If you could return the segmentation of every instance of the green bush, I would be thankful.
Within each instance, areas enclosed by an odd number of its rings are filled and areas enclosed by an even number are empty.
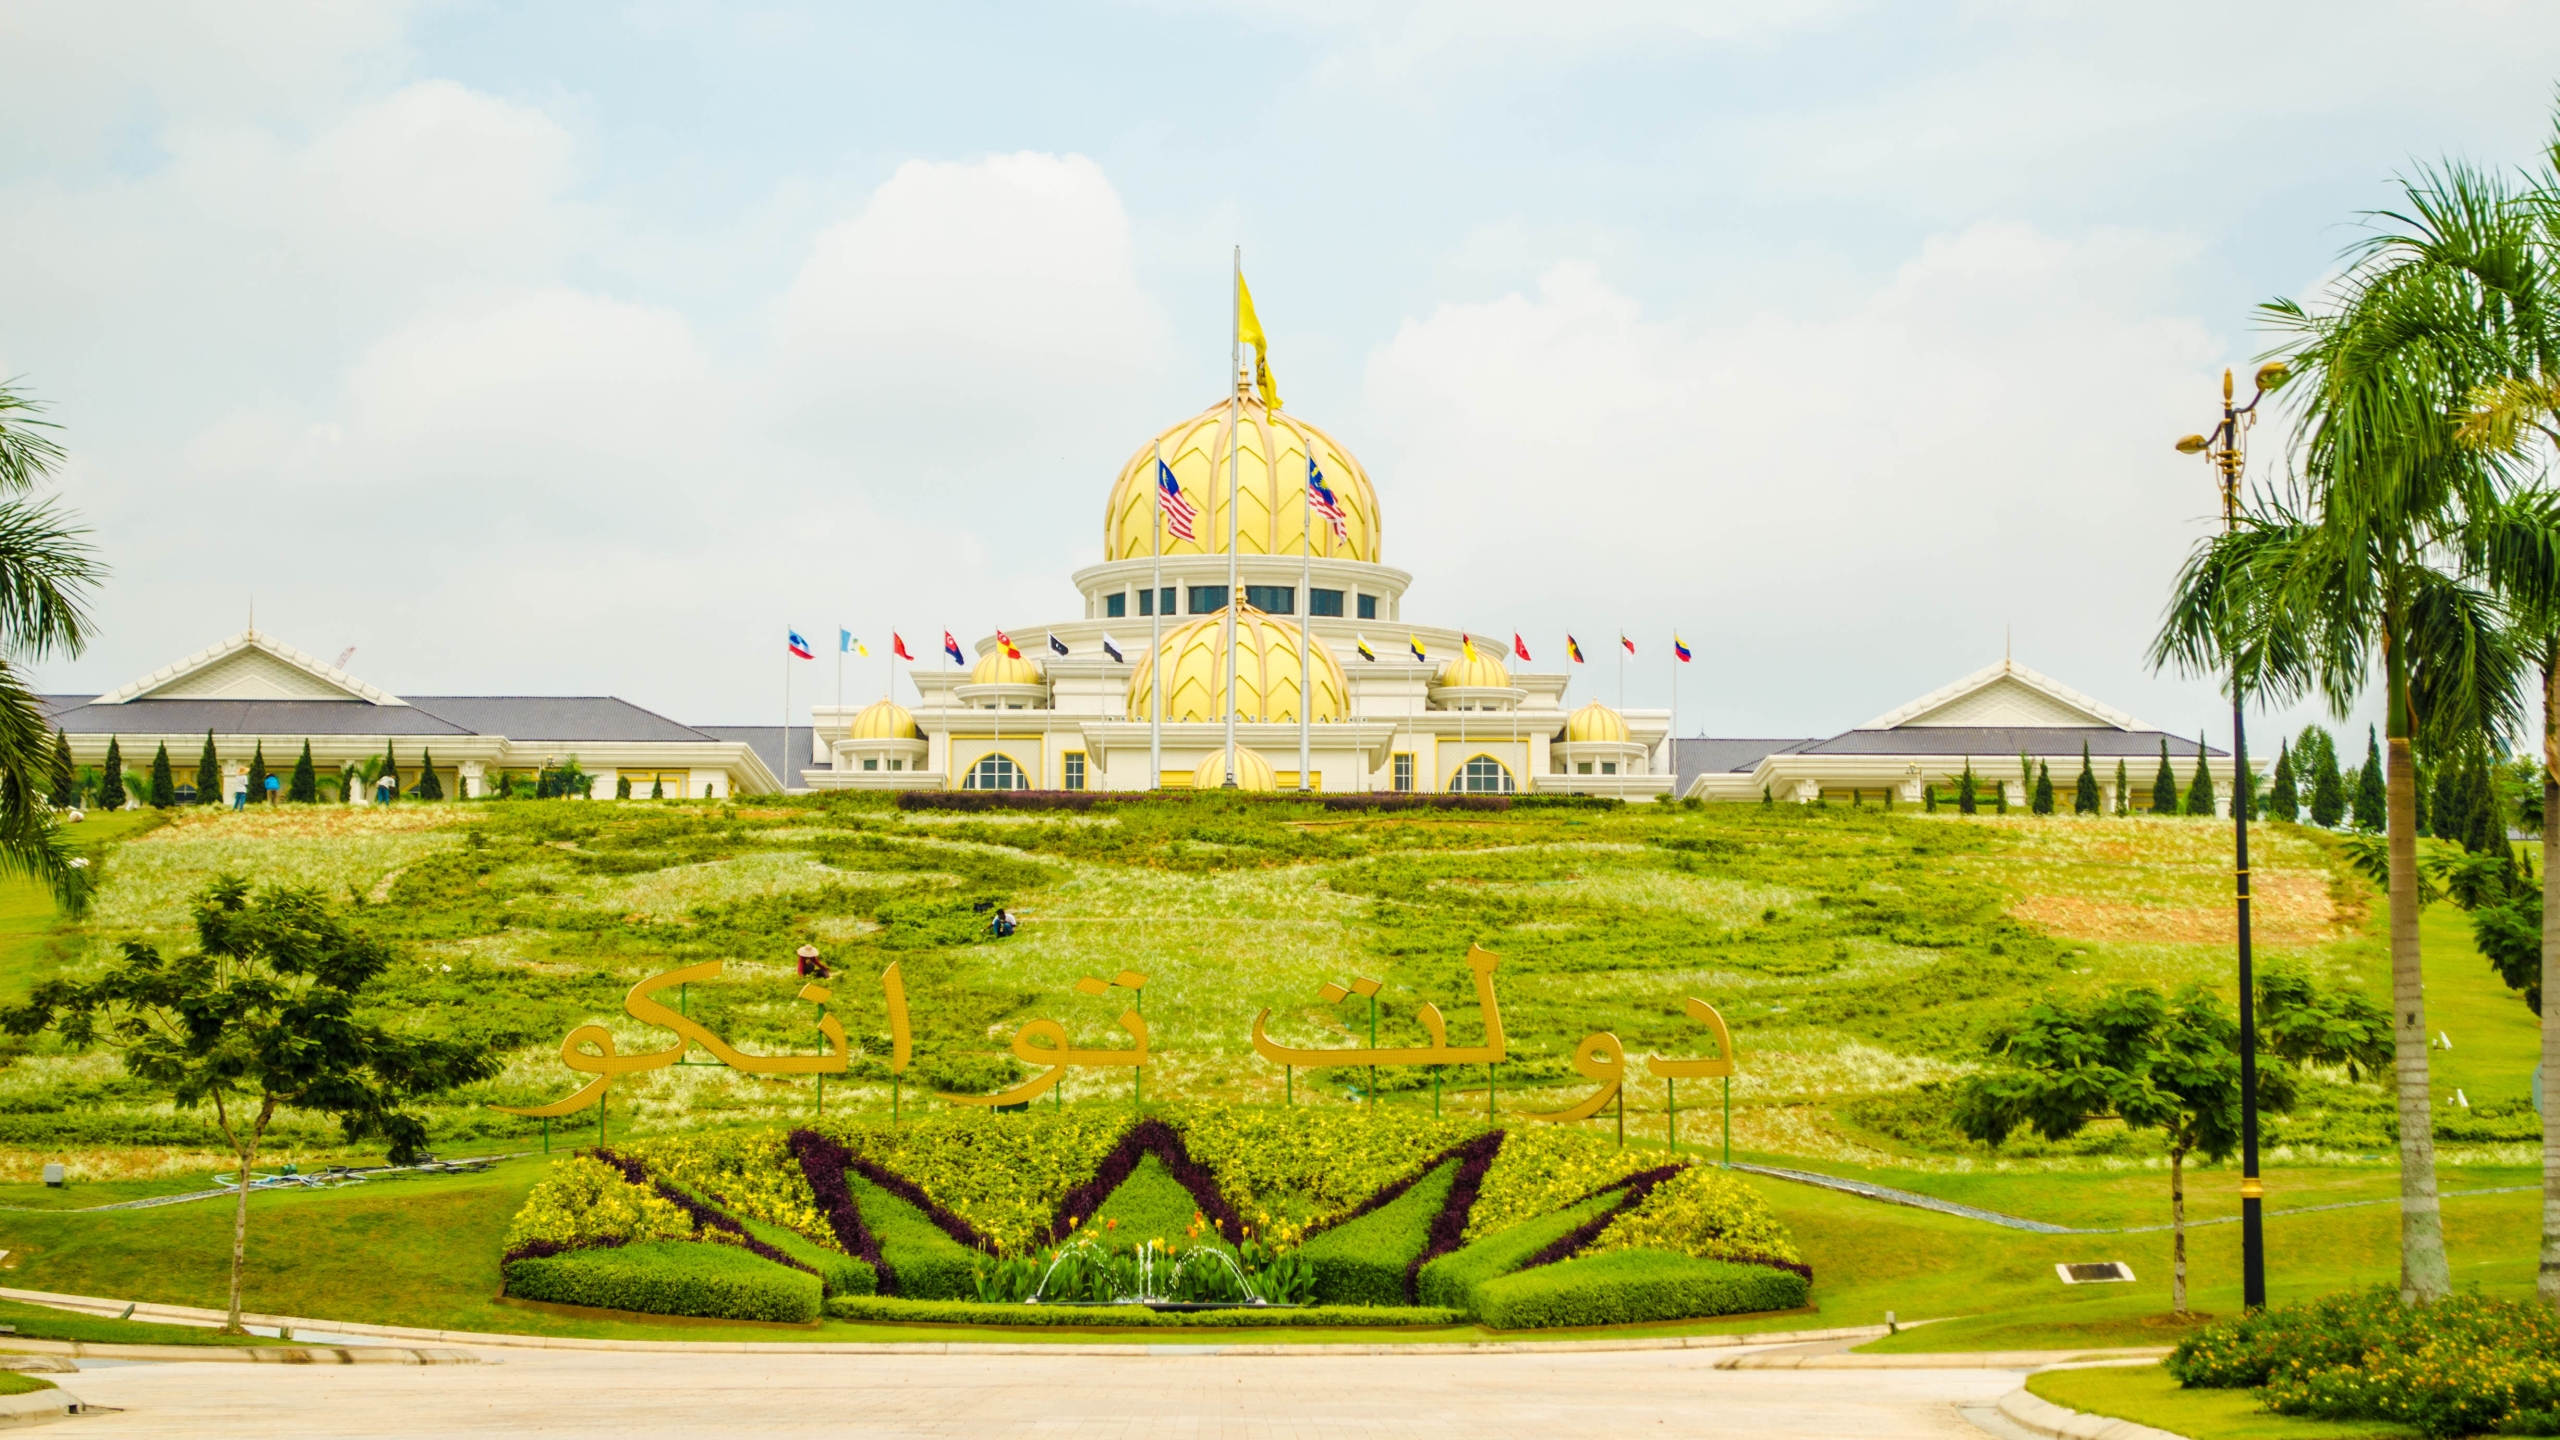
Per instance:
[[[1426,1263],[1419,1272],[1416,1298],[1423,1304],[1474,1312],[1478,1287],[1485,1282],[1512,1272],[1536,1254],[1618,1203],[1619,1192],[1610,1192],[1555,1213],[1517,1225]]]
[[[881,1257],[890,1270],[899,1296],[917,1300],[961,1300],[974,1296],[976,1253],[961,1245],[913,1205],[854,1173],[846,1176],[863,1221],[879,1245]]]
[[[618,1247],[583,1249],[552,1256],[514,1260],[505,1266],[506,1291],[516,1298],[627,1311],[785,1323],[808,1323],[820,1317],[821,1287],[819,1277],[780,1266],[733,1246],[687,1241],[648,1241]]]
[[[1170,1327],[1209,1328],[1446,1326],[1461,1323],[1464,1317],[1453,1309],[1403,1306],[1277,1306],[1189,1312],[1155,1311],[1139,1305],[1079,1306],[1004,1304],[858,1297],[827,1302],[826,1313],[838,1319],[875,1322],[1062,1327]]]
[[[1407,1304],[1406,1274],[1409,1264],[1427,1248],[1431,1223],[1444,1204],[1456,1174],[1457,1161],[1441,1163],[1387,1205],[1309,1238],[1298,1252],[1315,1267],[1314,1298],[1319,1305],[1401,1306]]]
[[[1544,1266],[1487,1281],[1477,1288],[1476,1316],[1482,1324],[1501,1330],[1615,1325],[1800,1308],[1806,1301],[1808,1283],[1794,1272],[1692,1257],[1661,1250],[1629,1249]]]
[[[613,1242],[693,1239],[696,1226],[681,1208],[649,1189],[630,1183],[618,1169],[584,1155],[559,1159],[534,1187],[512,1221],[503,1243],[509,1252],[531,1244],[571,1248]]]
[[[2421,1307],[2403,1306],[2392,1289],[2378,1287],[2221,1321],[2181,1341],[2165,1364],[2182,1384],[2198,1388],[2255,1388],[2270,1411],[2332,1420],[2389,1420],[2411,1425],[2428,1435],[2448,1437],[2489,1432],[2537,1434],[2550,1413],[2560,1409],[2560,1319],[2541,1306],[2468,1294]]]
[[[757,1240],[817,1271],[827,1297],[872,1295],[878,1292],[878,1274],[867,1261],[820,1245],[788,1228],[739,1216],[739,1223]]]
[[[1172,1247],[1205,1238],[1193,1231],[1206,1229],[1194,1223],[1200,1212],[1197,1200],[1153,1153],[1144,1154],[1126,1180],[1116,1187],[1078,1232],[1085,1238],[1115,1249],[1131,1248],[1150,1238]],[[1214,1232],[1206,1232],[1206,1238],[1215,1240]]]
[[[1655,1187],[1635,1209],[1613,1220],[1591,1245],[1592,1252],[1646,1248],[1672,1251],[1706,1259],[1802,1261],[1789,1232],[1754,1190],[1725,1170],[1693,1165]]]

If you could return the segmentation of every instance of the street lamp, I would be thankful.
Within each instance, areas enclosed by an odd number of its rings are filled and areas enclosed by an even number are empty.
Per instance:
[[[2241,1108],[2243,1297],[2245,1310],[2261,1310],[2266,1303],[2265,1262],[2262,1207],[2263,1189],[2259,1176],[2257,1096],[2248,852],[2248,812],[2254,802],[2254,785],[2246,753],[2240,661],[2235,648],[2232,660],[2236,921]],[[2254,377],[2255,390],[2247,406],[2235,406],[2232,372],[2224,373],[2222,418],[2210,435],[2189,435],[2176,442],[2180,454],[2202,454],[2217,471],[2227,535],[2237,529],[2240,483],[2245,464],[2245,439],[2260,401],[2290,378],[2286,366],[2272,361],[2260,367]]]

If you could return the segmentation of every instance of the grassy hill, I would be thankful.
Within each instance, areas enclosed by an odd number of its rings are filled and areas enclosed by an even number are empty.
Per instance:
[[[1420,1043],[1415,1006],[1435,1001],[1460,1045],[1481,1034],[1464,955],[1471,942],[1495,951],[1511,1059],[1498,1076],[1503,1110],[1558,1108],[1586,1087],[1569,1066],[1578,1039],[1608,1029],[1635,1055],[1703,1053],[1680,1003],[1693,994],[1722,1008],[1744,1059],[1734,1090],[1737,1149],[1825,1162],[1963,1170],[1999,1164],[2111,1166],[2149,1159],[2140,1140],[2103,1129],[2064,1149],[2019,1141],[1994,1158],[1947,1130],[1939,1087],[1977,1061],[1985,1027],[2035,994],[2136,980],[2228,982],[2232,926],[2225,827],[2172,819],[1944,815],[1759,805],[1335,813],[1310,805],[1197,797],[1117,804],[1086,815],[901,812],[871,798],[748,804],[528,802],[186,813],[121,836],[130,816],[96,821],[106,885],[95,919],[76,929],[45,921],[38,896],[0,897],[0,993],[18,993],[44,973],[100,965],[119,943],[187,944],[189,898],[217,873],[325,887],[408,952],[386,999],[409,1020],[482,1037],[510,1055],[501,1078],[434,1107],[438,1144],[466,1149],[532,1133],[484,1105],[554,1099],[574,1087],[556,1052],[571,1025],[604,1022],[626,1051],[666,1042],[621,1014],[622,992],[643,976],[717,957],[725,975],[686,994],[687,1011],[743,1048],[815,1049],[814,1009],[794,997],[793,949],[814,941],[836,968],[837,1011],[863,1052],[825,1104],[887,1107],[887,1034],[876,974],[894,959],[906,978],[918,1043],[908,1089],[986,1090],[1023,1072],[1004,1047],[1026,1019],[1057,1018],[1080,1045],[1126,1044],[1112,1021],[1127,997],[1078,994],[1078,978],[1142,971],[1152,1047],[1148,1094],[1277,1101],[1284,1081],[1247,1043],[1258,1010],[1285,1044],[1348,1045],[1367,1038],[1366,1005],[1317,999],[1325,982],[1381,981],[1380,1041]],[[109,1057],[64,1055],[43,1041],[13,1044],[0,1071],[0,1144],[105,1177],[186,1168],[210,1129],[132,1087]],[[2438,1057],[2446,1143],[2522,1161],[2536,1023],[2472,951],[2461,915],[2429,914],[2431,1018],[2455,1043]],[[2282,825],[2255,837],[2258,954],[2383,988],[2377,899],[2320,832]],[[662,1071],[616,1085],[615,1134],[780,1119],[814,1108],[815,1086],[703,1065]],[[2322,1084],[2313,1109],[2274,1136],[2304,1159],[2348,1163],[2389,1153],[2389,1107],[2378,1087]],[[1356,1103],[1362,1071],[1297,1076],[1303,1102]],[[1716,1144],[1721,1124],[1705,1092],[1682,1095],[1681,1139]],[[1443,1105],[1481,1112],[1486,1077],[1475,1066],[1442,1075]],[[1661,1087],[1630,1088],[1629,1132],[1663,1134]],[[284,1136],[303,1158],[329,1152],[334,1128],[289,1116]],[[1382,1074],[1383,1104],[1430,1105],[1429,1077]],[[1080,1073],[1069,1104],[1125,1098],[1125,1077]],[[1023,922],[1011,939],[988,939],[978,904],[1007,904]]]

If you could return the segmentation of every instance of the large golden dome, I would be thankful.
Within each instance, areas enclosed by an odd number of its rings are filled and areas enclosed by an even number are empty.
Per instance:
[[[1380,512],[1374,489],[1361,464],[1330,436],[1292,414],[1269,412],[1248,385],[1238,412],[1243,438],[1237,475],[1238,549],[1242,554],[1298,555],[1303,534],[1311,534],[1313,556],[1374,562],[1380,559]],[[1112,489],[1105,516],[1105,560],[1143,559],[1154,553],[1157,508],[1154,464],[1159,451],[1197,512],[1193,541],[1163,534],[1164,555],[1224,554],[1228,539],[1228,404],[1223,401],[1169,428],[1133,453]],[[1347,539],[1336,536],[1329,521],[1309,514],[1303,499],[1310,452],[1342,511]]]
[[[1039,684],[1043,680],[1039,668],[1028,659],[1009,657],[1000,648],[988,651],[972,668],[970,684]]]
[[[1251,793],[1274,793],[1278,789],[1276,772],[1268,759],[1253,749],[1239,745],[1235,751],[1236,789]],[[1207,789],[1223,788],[1226,771],[1226,751],[1220,749],[1211,752],[1194,773],[1194,788]]]
[[[1296,721],[1300,715],[1301,659],[1296,626],[1277,622],[1249,606],[1239,608],[1236,625],[1238,717],[1249,722]],[[1224,611],[1192,620],[1163,635],[1163,652],[1168,658],[1164,688],[1166,720],[1224,722],[1227,667],[1223,651]],[[1312,702],[1307,708],[1308,718],[1319,722],[1340,721],[1348,715],[1346,677],[1328,647],[1318,640],[1312,641]],[[1137,721],[1152,718],[1155,655],[1148,654],[1133,667],[1128,684],[1128,714]]]
[[[1569,743],[1589,742],[1628,743],[1630,738],[1628,727],[1620,712],[1594,699],[1574,712],[1567,719],[1562,738]]]
[[[866,707],[855,716],[848,729],[848,738],[856,740],[912,740],[922,738],[912,715],[908,710],[892,701],[884,699]]]
[[[1477,644],[1474,659],[1469,659],[1463,651],[1444,665],[1433,682],[1437,687],[1508,688],[1512,684],[1506,665],[1487,645]]]

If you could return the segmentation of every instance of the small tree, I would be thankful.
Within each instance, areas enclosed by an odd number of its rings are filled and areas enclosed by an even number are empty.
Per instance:
[[[221,798],[222,774],[215,746],[213,730],[208,729],[197,767],[195,782],[199,804],[218,804]]]
[[[1992,788],[1993,807],[1996,814],[2004,815],[2008,813],[2008,799],[2005,784],[1995,783]]]
[[[174,778],[165,742],[161,742],[156,750],[149,774],[149,804],[155,808],[168,808],[176,803]]]
[[[394,744],[387,742],[381,769],[375,778],[378,787],[381,780],[387,777],[390,783],[389,790],[391,798],[397,800],[401,791],[401,774],[396,757]]]
[[[50,801],[57,808],[68,808],[78,803],[80,790],[77,768],[73,762],[66,729],[58,730],[49,779],[51,788]]]
[[[2031,794],[2031,813],[2048,816],[2054,813],[2055,803],[2054,789],[2047,764],[2039,760],[2036,767]]]
[[[419,780],[416,789],[417,797],[424,801],[440,801],[445,798],[440,780],[434,766],[431,751],[422,751]]]
[[[263,741],[256,743],[246,781],[247,797],[250,804],[264,803],[267,798],[265,783],[268,776],[268,770],[263,757]]]
[[[628,775],[618,775],[616,781],[616,799],[621,800],[627,800],[631,798],[631,785]]]
[[[2298,820],[2301,807],[2292,762],[2290,743],[2280,741],[2280,754],[2274,772],[2269,801],[2270,818],[2290,822]]]
[[[2083,741],[2083,763],[2075,784],[2073,810],[2075,814],[2096,815],[2101,812],[2101,797],[2088,743]]]
[[[2386,826],[2387,801],[2380,750],[2374,728],[2369,726],[2368,736],[2369,744],[2368,757],[2361,773],[2353,799],[2354,819],[2357,828],[2380,833]]]
[[[1958,781],[1957,806],[1960,814],[1970,815],[1978,814],[1977,778],[1967,756]]]
[[[2200,732],[2195,775],[2186,798],[2186,814],[2209,817],[2214,815],[2216,802],[2215,789],[2210,775],[2204,737]]]
[[[2313,789],[2309,807],[2312,822],[2327,828],[2336,828],[2347,815],[2347,801],[2343,781],[2334,763],[2319,765],[2313,774]]]
[[[318,784],[309,742],[306,738],[287,783],[287,799],[297,803],[314,803],[318,797]]]
[[[663,779],[653,779],[649,798],[655,800],[664,798]],[[1768,787],[1764,787],[1764,804],[1772,804]]]
[[[2120,818],[2130,814],[2130,794],[2127,762],[2120,758],[2115,767],[2115,793],[2114,814]]]
[[[98,803],[101,809],[112,811],[122,809],[128,798],[123,775],[119,740],[111,736],[110,745],[102,768]]]
[[[121,962],[94,981],[49,980],[38,985],[25,1004],[0,1010],[0,1028],[24,1037],[51,1028],[75,1048],[103,1038],[120,1045],[128,1074],[168,1091],[181,1107],[211,1104],[244,1182],[236,1189],[227,1331],[240,1334],[249,1176],[269,1125],[282,1107],[337,1116],[349,1144],[375,1135],[387,1139],[394,1164],[412,1161],[426,1139],[424,1122],[401,1108],[417,1098],[493,1075],[498,1063],[493,1051],[478,1042],[424,1038],[392,1031],[369,1018],[366,991],[394,959],[388,946],[356,930],[314,889],[274,888],[252,896],[244,880],[224,876],[206,890],[194,909],[199,953],[170,957],[137,940],[124,943]]]
[[[2152,813],[2174,816],[2179,813],[2178,790],[2169,755],[2167,742],[2164,736],[2161,742],[2160,766],[2153,786]]]

